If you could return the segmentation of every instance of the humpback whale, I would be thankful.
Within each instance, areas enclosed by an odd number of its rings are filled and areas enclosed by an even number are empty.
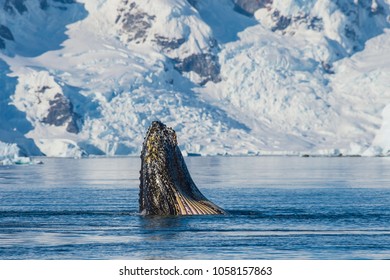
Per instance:
[[[158,121],[153,121],[146,134],[142,148],[141,155],[140,185],[139,198],[139,210],[142,215],[210,215],[225,214],[224,210],[207,199],[198,189],[192,179],[185,163],[184,159],[178,146],[176,133],[173,129]]]

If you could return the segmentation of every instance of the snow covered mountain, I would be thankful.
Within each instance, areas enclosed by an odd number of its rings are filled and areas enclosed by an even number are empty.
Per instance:
[[[315,1],[283,0],[88,0],[0,0],[0,149],[0,155],[15,151],[25,155],[69,156],[98,155],[138,155],[146,128],[156,118],[177,130],[181,149],[185,152],[205,155],[232,154],[390,155],[390,2],[386,0]]]

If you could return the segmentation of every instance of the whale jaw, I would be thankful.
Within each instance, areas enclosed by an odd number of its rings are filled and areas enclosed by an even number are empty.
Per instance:
[[[210,215],[225,214],[225,211],[207,199],[198,189],[192,179],[187,168],[183,157],[177,143],[177,139],[175,131],[160,122],[156,121],[151,124],[146,135],[143,145],[141,155],[140,187],[139,200],[139,209],[142,215]]]

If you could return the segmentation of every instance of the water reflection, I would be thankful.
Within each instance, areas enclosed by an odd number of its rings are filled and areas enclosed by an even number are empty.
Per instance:
[[[337,186],[352,188],[390,188],[390,160],[386,158],[310,158],[288,157],[190,157],[185,159],[190,172],[195,182],[202,191],[209,188],[243,187],[280,188],[298,187],[307,188],[327,188]],[[115,188],[119,187],[134,188],[139,188],[139,179],[140,161],[139,157],[119,158],[60,159],[44,158],[44,165],[0,167],[0,187],[7,185],[29,187],[78,186],[98,188]]]
[[[139,225],[141,232],[141,234],[145,240],[152,241],[157,241],[168,240],[177,238],[181,231],[180,230],[183,226],[183,224],[185,217],[180,217],[170,216],[166,217],[156,216],[139,216]]]

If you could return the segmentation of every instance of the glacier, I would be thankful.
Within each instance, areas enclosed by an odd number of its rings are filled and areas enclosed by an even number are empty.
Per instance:
[[[325,1],[275,0],[250,1],[246,0],[161,0],[157,1],[147,0],[0,0],[0,144],[4,159],[10,148],[20,156],[38,156],[65,157],[139,155],[146,129],[153,120],[161,120],[177,132],[181,149],[185,155],[335,155],[390,156],[390,2],[386,0]]]

